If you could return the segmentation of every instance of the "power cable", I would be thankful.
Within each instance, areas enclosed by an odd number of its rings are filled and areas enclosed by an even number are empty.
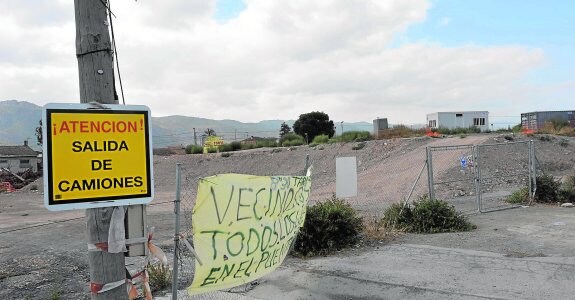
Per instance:
[[[110,7],[110,1],[112,0],[108,0],[108,5],[107,5],[109,21],[110,21],[110,27],[112,42],[113,52],[113,56],[115,56],[116,67],[118,75],[118,77],[120,88],[122,99],[123,104],[126,105],[125,100],[122,81],[121,76],[120,68],[119,67],[118,52],[116,46],[114,31],[112,17],[113,14]]]

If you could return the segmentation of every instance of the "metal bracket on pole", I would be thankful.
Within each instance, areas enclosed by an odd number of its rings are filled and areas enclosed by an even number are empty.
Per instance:
[[[92,110],[98,110],[96,109],[103,110],[112,109],[101,103],[92,101],[92,102],[87,103],[90,107],[86,108]]]

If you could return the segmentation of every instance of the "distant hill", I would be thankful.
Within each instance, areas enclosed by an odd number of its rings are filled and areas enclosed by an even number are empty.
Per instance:
[[[40,150],[40,147],[36,144],[35,128],[40,124],[42,107],[23,101],[9,100],[7,101],[0,101],[0,145],[19,145],[23,144],[24,140],[28,140],[29,145],[36,150]]]
[[[233,120],[215,120],[195,117],[181,116],[156,117],[152,117],[152,140],[155,148],[171,146],[194,144],[194,127],[196,132],[196,138],[198,143],[206,129],[211,128],[227,142],[238,141],[254,136],[259,137],[278,137],[281,124],[284,120],[266,120],[255,123],[244,123]],[[27,139],[32,147],[39,151],[40,147],[36,145],[35,130],[41,117],[42,107],[25,101],[9,100],[0,102],[0,145],[20,145]],[[372,124],[368,122],[347,123],[343,122],[344,131],[360,130],[372,132]],[[336,133],[341,134],[341,122],[334,122],[336,126]],[[293,126],[294,120],[285,120],[288,125]]]

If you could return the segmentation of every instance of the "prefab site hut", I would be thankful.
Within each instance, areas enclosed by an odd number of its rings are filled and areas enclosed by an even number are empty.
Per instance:
[[[436,129],[440,127],[449,129],[464,128],[477,127],[483,132],[489,130],[489,118],[488,120],[489,112],[487,111],[462,111],[458,112],[438,112],[427,114],[427,125],[429,128]]]

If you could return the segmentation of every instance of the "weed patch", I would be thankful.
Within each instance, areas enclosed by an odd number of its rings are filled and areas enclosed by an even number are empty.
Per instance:
[[[153,265],[155,264],[149,264],[147,269],[149,277],[149,281],[150,287],[152,291],[157,291],[165,289],[171,285],[171,272],[169,266],[161,264]]]
[[[358,142],[367,141],[372,139],[371,135],[369,131],[347,131],[349,132],[345,132],[340,136],[334,139],[338,142]]]
[[[192,145],[188,145],[185,150],[186,152],[186,154],[199,154],[203,153],[203,147],[199,146]]]
[[[529,202],[529,189],[528,187],[524,187],[519,190],[514,192],[509,196],[506,198],[506,202],[510,203],[511,204],[520,204]]]

